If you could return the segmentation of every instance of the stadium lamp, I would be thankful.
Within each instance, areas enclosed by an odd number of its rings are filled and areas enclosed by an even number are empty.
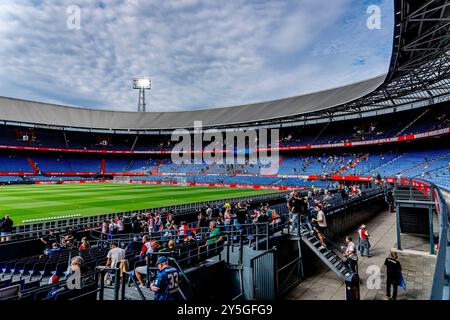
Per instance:
[[[148,78],[134,78],[133,81],[133,88],[136,89],[151,89],[151,80]]]
[[[138,111],[139,112],[145,112],[146,110],[145,95],[145,90],[150,89],[151,89],[151,79],[148,77],[135,77],[133,80],[133,89],[137,89],[139,90]]]

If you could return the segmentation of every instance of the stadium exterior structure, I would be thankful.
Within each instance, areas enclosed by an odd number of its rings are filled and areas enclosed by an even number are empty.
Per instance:
[[[148,112],[144,113],[96,110],[48,104],[4,97],[0,97],[0,123],[13,125],[96,132],[154,134],[178,128],[191,128],[196,120],[201,120],[205,129],[212,127],[216,128],[281,127],[294,126],[355,118],[417,108],[450,100],[450,23],[448,19],[450,12],[450,0],[419,1],[405,0],[395,0],[395,24],[392,55],[388,73],[374,78],[341,87],[284,99],[232,107],[178,112]]]

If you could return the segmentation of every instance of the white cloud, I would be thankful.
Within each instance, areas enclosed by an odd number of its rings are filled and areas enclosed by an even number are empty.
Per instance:
[[[149,95],[148,106],[150,110],[167,111],[215,106],[226,106],[285,97],[352,82],[383,73],[387,57],[371,52],[384,40],[390,42],[389,36],[376,34],[374,42],[366,41],[366,30],[355,31],[353,26],[342,23],[348,12],[353,8],[356,0],[341,0],[329,1],[299,0],[294,7],[291,1],[221,1],[189,0],[169,1],[163,0],[87,1],[45,1],[39,4],[29,1],[2,0],[0,4],[0,95],[68,104],[120,110],[135,110],[138,94],[131,89],[131,78],[136,75],[152,75],[152,90]],[[81,7],[81,30],[69,30],[66,26],[66,7],[74,4]],[[366,66],[351,66],[355,58],[364,58],[367,62]],[[356,48],[364,48],[364,53],[351,54]],[[360,19],[364,20],[365,9],[361,8]],[[339,29],[351,35],[338,34]],[[334,56],[336,60],[330,60],[328,56]]]

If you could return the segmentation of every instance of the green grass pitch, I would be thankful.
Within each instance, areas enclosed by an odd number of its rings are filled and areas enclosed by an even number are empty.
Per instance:
[[[205,201],[217,200],[236,197],[270,193],[275,191],[269,190],[237,189],[206,187],[190,187],[135,184],[136,185],[104,183],[100,184],[86,184],[36,185],[26,185],[0,186],[0,215],[9,214],[14,221],[15,226],[26,224],[23,220],[53,217],[64,215],[79,214],[83,216],[88,216],[149,208],[153,208],[181,204]]]

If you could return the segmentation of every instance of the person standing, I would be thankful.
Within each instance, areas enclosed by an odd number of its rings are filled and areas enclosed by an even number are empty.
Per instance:
[[[366,251],[367,258],[368,257],[370,257],[370,251],[369,253],[370,245],[369,238],[370,236],[365,225],[364,224],[359,228],[358,232],[359,238],[359,249],[361,258],[363,255],[364,257],[364,251]]]
[[[319,247],[319,250],[325,249],[326,247],[324,239],[325,234],[327,226],[326,218],[325,214],[322,209],[321,205],[317,204],[319,205],[316,205],[317,216],[314,218],[312,218],[314,225],[313,229],[317,234],[321,243],[321,247]]]
[[[158,270],[155,281],[150,284],[150,290],[155,292],[155,300],[160,301],[170,301],[179,300],[179,274],[177,269],[168,265],[168,259],[165,257],[159,257],[157,261],[156,266]]]
[[[289,220],[291,224],[290,227],[291,231],[293,228],[293,211],[295,199],[295,193],[293,190],[290,194],[288,199],[287,200],[287,205],[289,212]]]
[[[300,216],[301,212],[303,206],[300,192],[296,194],[294,194],[294,198],[293,199],[291,209],[292,207],[292,218],[291,231],[293,231],[300,227],[298,224],[299,214]]]
[[[48,234],[47,235],[40,238],[40,241],[45,244],[47,249],[51,249],[53,245],[53,243],[57,243],[58,245],[61,243],[61,239],[58,233],[56,233],[55,229],[50,229]]]
[[[396,252],[391,252],[388,258],[386,258],[384,265],[386,268],[386,293],[385,300],[396,300],[397,298],[398,287],[400,283],[400,275],[402,270],[400,262],[398,260],[398,256]],[[391,297],[391,286],[393,290]]]
[[[106,266],[114,268],[118,267],[121,261],[125,259],[125,250],[119,247],[117,242],[113,241],[111,245],[110,249],[107,255],[107,259]]]
[[[342,248],[344,251],[344,257],[346,257],[346,262],[345,260],[344,264],[347,268],[356,273],[357,261],[357,252],[356,247],[352,239],[352,237],[348,236],[346,238],[346,245]]]
[[[0,220],[0,238],[1,236],[0,242],[10,241],[10,235],[12,231],[13,225],[14,224],[12,219],[7,215],[3,215],[5,216],[1,219]]]

